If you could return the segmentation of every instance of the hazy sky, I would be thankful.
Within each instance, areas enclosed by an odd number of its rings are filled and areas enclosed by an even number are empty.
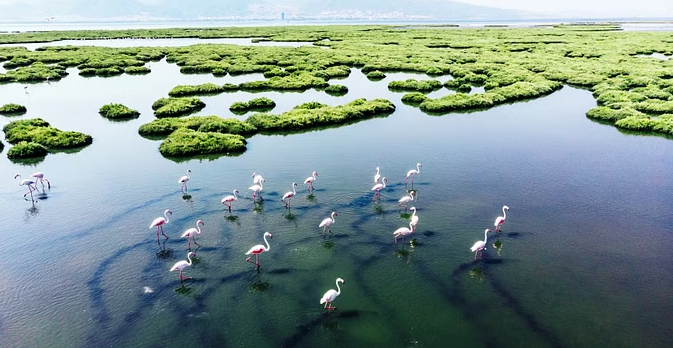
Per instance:
[[[527,10],[536,12],[557,13],[566,13],[570,12],[580,14],[607,16],[647,16],[652,17],[669,16],[673,16],[673,0],[452,0],[471,4],[503,8]]]

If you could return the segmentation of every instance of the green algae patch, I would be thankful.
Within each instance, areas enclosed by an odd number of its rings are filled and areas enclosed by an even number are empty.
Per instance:
[[[325,93],[336,96],[340,96],[344,95],[348,93],[348,87],[344,85],[340,85],[336,84],[335,85],[331,85],[324,89]]]
[[[178,117],[199,111],[207,105],[198,98],[175,98],[171,97],[169,98],[162,98],[154,102],[152,106],[156,117],[160,118],[169,117]]]
[[[14,160],[18,159],[33,158],[42,157],[47,156],[48,152],[47,148],[40,144],[33,142],[21,141],[8,150],[7,154],[8,158]],[[2,149],[0,145],[0,150]]]
[[[313,88],[325,88],[330,86],[324,78],[314,76],[314,75],[308,72],[294,72],[287,76],[275,76],[267,80],[245,82],[238,85],[241,90],[280,90],[307,90]]]
[[[153,120],[152,122],[142,125],[139,129],[139,134],[143,136],[154,137],[167,136],[180,129],[189,129],[201,132],[209,132],[226,133],[247,136],[257,133],[257,128],[252,125],[234,118],[223,118],[216,116],[194,116],[185,118],[166,118]]]
[[[169,135],[162,143],[159,148],[161,154],[168,157],[179,157],[212,154],[240,153],[246,151],[246,141],[243,136],[231,134],[224,134],[212,132],[200,132],[184,128],[177,130]]]
[[[413,93],[408,93],[404,95],[401,99],[403,103],[416,106],[420,105],[420,104],[429,99],[425,94],[418,92],[411,92]]]
[[[100,108],[99,113],[102,116],[109,119],[121,120],[137,118],[141,115],[137,110],[131,109],[127,107],[122,104],[114,103],[104,105]]]
[[[275,115],[260,113],[251,116],[245,121],[255,126],[260,130],[272,133],[275,131],[283,132],[292,131],[298,131],[332,125],[346,124],[380,115],[387,115],[395,111],[395,105],[386,99],[375,99],[368,102],[364,97],[347,104],[334,107],[325,106],[312,109],[304,108],[296,108],[284,113],[280,115]]]
[[[392,81],[388,84],[388,88],[393,91],[410,91],[429,92],[443,88],[442,87],[442,82],[435,80],[422,80],[408,79],[404,81]]]
[[[83,133],[72,131],[63,131],[51,126],[49,123],[39,118],[32,119],[13,121],[3,127],[3,131],[8,142],[16,146],[22,142],[38,144],[46,148],[48,152],[53,152],[57,151],[82,147],[92,143],[92,137]],[[13,156],[19,156],[38,152],[42,150],[33,149],[35,145],[21,145],[23,146],[13,152]]]
[[[198,85],[179,85],[173,88],[168,94],[172,97],[180,97],[200,95],[215,95],[226,91],[225,86],[217,85],[213,83],[205,83]]]
[[[247,102],[235,102],[231,105],[229,109],[234,113],[239,114],[244,114],[249,111],[254,110],[260,111],[264,112],[272,110],[276,105],[274,101],[266,97],[262,97],[253,99]]]
[[[366,77],[371,80],[381,80],[385,78],[386,76],[383,72],[376,70],[372,71],[371,71],[366,74]]]
[[[147,67],[143,66],[129,66],[131,67],[127,67],[124,69],[124,73],[132,75],[140,75],[147,74],[151,73],[151,69]]]
[[[7,116],[16,116],[25,114],[27,111],[26,107],[22,105],[10,103],[4,105],[0,107],[0,115]]]

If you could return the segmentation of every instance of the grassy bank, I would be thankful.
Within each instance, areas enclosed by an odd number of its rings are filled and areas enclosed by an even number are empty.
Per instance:
[[[262,111],[264,112],[272,110],[277,104],[271,99],[264,97],[253,99],[247,102],[236,102],[232,104],[229,108],[233,113],[240,114],[244,114],[251,110]]]
[[[39,118],[32,119],[13,121],[3,127],[3,131],[8,142],[16,146],[22,144],[17,150],[10,149],[13,158],[22,158],[18,156],[34,157],[36,153],[43,153],[42,149],[34,145],[37,144],[44,148],[49,152],[82,147],[92,143],[92,137],[83,133],[71,131],[63,131],[51,126],[49,123]]]
[[[200,132],[184,128],[171,133],[161,144],[159,148],[160,153],[165,156],[175,157],[199,155],[209,154],[234,153],[240,153],[246,151],[246,143],[245,138],[239,135],[215,133],[216,132]]]
[[[131,109],[121,104],[115,103],[110,103],[112,104],[107,104],[101,107],[99,111],[99,114],[104,117],[110,119],[120,120],[138,118],[141,114],[136,110]]]
[[[257,133],[257,128],[245,122],[232,118],[226,119],[216,116],[196,116],[184,118],[171,118],[157,119],[149,123],[142,125],[139,129],[139,134],[152,137],[163,136],[167,136],[179,129],[188,129],[201,132],[212,132],[234,134],[248,136]]]

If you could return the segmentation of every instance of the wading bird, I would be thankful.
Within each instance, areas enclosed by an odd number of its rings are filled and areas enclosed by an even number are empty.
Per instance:
[[[170,272],[172,272],[176,270],[179,270],[179,276],[180,280],[192,279],[192,277],[183,277],[182,273],[185,268],[192,265],[192,262],[191,257],[196,255],[195,254],[194,252],[188,252],[187,257],[188,261],[183,260],[179,261],[172,266],[170,270]]]
[[[416,214],[416,208],[412,206],[409,210],[414,212],[413,213],[410,220],[413,231],[415,231],[417,225],[419,220],[419,218]]]
[[[503,215],[504,216],[501,216],[497,217],[494,223],[495,228],[496,232],[501,232],[501,225],[505,222],[506,216],[506,211],[509,210],[509,207],[505,205],[502,209]]]
[[[393,232],[393,233],[395,240],[395,246],[397,243],[397,238],[401,236],[403,237],[403,244],[405,241],[405,237],[410,234],[414,232],[414,230],[412,226],[412,222],[409,223],[409,228],[405,227],[398,228],[398,229]]]
[[[336,286],[338,290],[339,291],[332,289],[328,290],[322,297],[320,301],[320,304],[324,304],[324,308],[328,310],[328,311],[336,309],[336,307],[331,306],[332,302],[339,296],[341,291],[340,288],[339,284],[340,282],[345,284],[344,280],[340,278],[336,278]]]
[[[205,226],[204,222],[202,220],[198,220],[196,224],[196,228],[191,228],[185,231],[181,236],[181,238],[183,238],[187,237],[188,239],[188,249],[191,250],[191,241],[193,240],[195,244],[199,246],[200,247],[201,245],[197,243],[195,239],[195,235],[199,234],[200,236],[201,232],[200,225]]]
[[[374,185],[371,190],[375,190],[376,191],[373,197],[373,202],[377,196],[378,196],[380,200],[380,190],[386,187],[387,180],[386,177],[383,177],[382,179],[382,183]]]
[[[231,208],[232,202],[237,200],[238,199],[237,194],[241,194],[240,193],[237,189],[233,190],[233,195],[229,195],[224,197],[222,200],[222,204],[228,205],[229,210],[231,213]]]
[[[181,183],[181,191],[184,192],[187,188],[187,183],[190,179],[191,170],[188,169],[187,174],[188,175],[183,176],[179,179],[178,183]]]
[[[414,176],[416,176],[420,174],[420,169],[422,166],[422,164],[421,163],[417,163],[416,169],[409,170],[405,178],[405,184],[406,184],[408,179],[411,178],[412,186],[413,184]]]
[[[374,176],[374,184],[378,184],[379,183],[381,178],[380,171],[379,167],[376,167],[376,174]]]
[[[254,185],[248,188],[249,189],[253,191],[253,202],[256,198],[256,196],[259,196],[262,201],[263,199],[261,195],[261,192],[263,188],[263,184],[265,181],[266,180],[262,178],[259,182],[258,184],[254,184]]]
[[[318,172],[317,171],[313,171],[312,176],[305,179],[304,184],[307,184],[307,190],[314,190],[313,181],[314,183],[317,179]]]
[[[414,191],[410,191],[408,196],[405,196],[398,200],[398,210],[401,210],[401,204],[405,204],[405,211],[406,211],[408,207],[408,203],[414,200],[414,196],[415,192]]]
[[[169,239],[169,237],[164,233],[163,229],[163,225],[168,223],[169,219],[168,214],[172,215],[172,211],[168,210],[165,210],[164,215],[164,217],[159,217],[154,220],[153,221],[149,227],[151,229],[155,227],[156,227],[157,231],[157,241],[159,244],[159,230],[161,230],[161,234],[167,238],[165,239]]]
[[[323,219],[321,223],[320,222],[319,227],[323,227],[323,235],[325,235],[325,230],[328,229],[330,233],[332,233],[330,228],[331,224],[332,224],[335,222],[334,217],[339,215],[335,212],[332,212],[329,218],[327,218]]]
[[[267,232],[265,232],[263,237],[264,241],[267,245],[265,246],[261,244],[253,246],[247,253],[246,251],[246,255],[251,255],[246,260],[246,262],[252,263],[256,265],[259,270],[259,255],[262,253],[270,250],[270,246],[266,238],[268,237],[271,238],[273,237],[271,233]],[[251,262],[252,255],[256,255],[256,262]]]
[[[50,189],[50,182],[45,177],[44,179],[44,174],[41,172],[35,172],[30,176],[36,178],[36,184],[38,180],[42,185],[44,191],[44,182],[45,180],[48,184],[48,188]],[[37,190],[37,186],[35,183],[35,187]]]
[[[14,179],[20,178],[19,179],[19,186],[28,186],[29,190],[28,192],[23,195],[24,199],[29,193],[31,196],[31,200],[34,201],[33,195],[32,192],[37,189],[36,182],[30,179],[21,179],[21,175],[17,173],[14,177]],[[32,186],[35,185],[35,187]]]
[[[253,184],[258,184],[262,181],[264,181],[264,179],[261,175],[254,173],[252,174],[253,180]]]
[[[485,248],[487,240],[487,233],[491,232],[491,230],[490,229],[486,229],[484,233],[484,240],[482,241],[475,242],[475,244],[469,249],[473,252],[475,252],[475,260],[476,262],[478,252],[481,251],[481,255],[483,258],[483,250],[487,248]]]
[[[290,201],[292,197],[296,195],[296,188],[297,184],[295,181],[292,185],[292,187],[293,191],[292,191],[285,193],[281,199],[286,206],[286,208],[289,208],[290,206]],[[287,198],[287,202],[285,201]]]

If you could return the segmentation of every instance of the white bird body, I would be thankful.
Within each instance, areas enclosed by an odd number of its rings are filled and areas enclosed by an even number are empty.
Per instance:
[[[35,188],[37,189],[37,181],[39,181],[42,185],[44,190],[44,182],[45,180],[48,184],[48,188],[50,188],[50,182],[45,177],[44,179],[44,174],[41,172],[36,172],[30,175],[35,178],[36,178]]]
[[[259,255],[262,253],[270,250],[270,246],[266,238],[268,237],[271,238],[273,237],[271,233],[267,232],[265,232],[263,238],[266,244],[266,246],[261,244],[253,246],[250,250],[244,254],[248,255],[252,255],[246,259],[246,262],[250,262],[251,263],[250,259],[254,254],[256,257],[256,262],[254,263],[259,269]]]
[[[191,252],[190,251],[187,255],[187,257],[188,261],[183,260],[179,261],[172,266],[170,270],[170,272],[172,272],[176,270],[179,270],[179,278],[182,280],[187,279],[191,279],[191,277],[184,278],[182,275],[183,270],[187,267],[192,265],[192,263],[191,256],[195,256],[195,253]]]
[[[249,189],[253,191],[253,200],[255,199],[256,195],[259,195],[261,198],[261,192],[263,189],[263,184],[265,181],[266,180],[262,179],[258,182],[260,183],[255,184],[248,188]]]
[[[335,221],[334,217],[339,215],[335,212],[332,212],[329,218],[327,218],[323,219],[319,225],[319,227],[323,227],[323,235],[325,234],[325,230],[328,229],[331,233],[331,229],[329,229],[330,227]]]
[[[305,179],[304,184],[308,184],[307,189],[314,189],[313,184],[317,179],[317,175],[318,175],[317,171],[313,171],[312,176]]]
[[[195,244],[201,246],[196,242],[195,237],[195,235],[200,234],[201,234],[200,224],[201,225],[206,226],[202,220],[198,220],[196,224],[196,228],[190,228],[185,231],[181,236],[181,238],[188,238],[188,247],[191,251],[191,242],[193,239]]]
[[[415,192],[414,191],[410,191],[408,196],[405,196],[398,200],[398,210],[401,209],[401,205],[404,204],[405,204],[405,210],[407,209],[408,203],[414,200],[414,196]]]
[[[382,183],[377,184],[373,186],[371,190],[375,190],[376,191],[373,197],[373,200],[375,200],[376,196],[379,196],[380,199],[380,190],[381,190],[386,187],[387,179],[388,178],[384,177],[382,179]]]
[[[330,306],[333,301],[340,295],[340,288],[339,284],[340,282],[345,284],[344,280],[340,278],[336,278],[336,286],[338,290],[331,289],[326,292],[322,297],[320,301],[320,304],[325,304],[324,308],[331,310],[336,309],[336,307],[334,307]]]
[[[253,180],[253,184],[260,184],[260,182],[264,181],[264,179],[261,175],[254,173],[252,174]]]
[[[422,167],[422,165],[421,163],[417,163],[416,169],[409,170],[405,178],[405,183],[407,183],[407,181],[410,177],[413,184],[414,175],[415,176],[419,174],[420,174],[420,167]]]
[[[19,186],[28,186],[29,190],[30,191],[26,193],[25,192],[24,197],[29,194],[31,195],[31,200],[34,201],[33,195],[32,194],[33,190],[37,190],[37,186],[35,181],[30,179],[22,179],[20,174],[16,174],[13,179],[19,178]]]
[[[381,178],[380,171],[379,167],[376,167],[376,174],[374,176],[374,184],[378,184],[379,183]]]
[[[291,198],[296,195],[296,188],[297,184],[295,181],[292,185],[293,191],[292,191],[285,193],[281,199],[281,201],[283,201],[285,203],[286,207],[289,207]],[[286,202],[285,200],[287,199],[288,201]]]
[[[418,223],[419,219],[419,218],[416,214],[416,208],[412,206],[409,211],[413,211],[410,222],[413,229],[415,232],[415,229]]]
[[[500,229],[501,225],[505,222],[506,216],[506,211],[509,210],[509,207],[505,205],[502,209],[503,215],[504,216],[501,216],[497,217],[494,223],[495,229],[496,227],[496,232],[500,232],[501,231]]]
[[[405,227],[398,228],[398,229],[393,232],[393,234],[395,238],[395,244],[397,244],[397,238],[401,236],[403,237],[403,242],[404,244],[405,237],[410,234],[414,232],[411,221],[409,224],[409,228]]]
[[[155,227],[157,228],[157,241],[159,244],[159,232],[161,229],[161,234],[165,236],[167,240],[168,238],[169,237],[165,235],[163,229],[163,225],[169,223],[169,219],[168,215],[173,213],[169,210],[165,210],[164,215],[164,217],[159,217],[153,220],[153,221],[149,227],[149,229],[151,229]]]
[[[231,212],[231,206],[232,202],[237,200],[238,199],[237,194],[241,193],[236,189],[232,191],[233,195],[229,195],[224,197],[221,202],[223,203],[221,204],[228,204],[229,209]]]
[[[178,181],[178,183],[181,183],[181,191],[185,191],[183,190],[187,188],[187,183],[190,179],[191,170],[188,169],[187,174],[187,175],[181,177]]]
[[[487,234],[492,231],[490,229],[486,229],[484,233],[484,240],[482,241],[475,242],[473,246],[469,249],[473,252],[475,252],[475,259],[476,261],[478,251],[482,251],[482,258],[483,256],[483,251],[485,248],[487,241]]]

